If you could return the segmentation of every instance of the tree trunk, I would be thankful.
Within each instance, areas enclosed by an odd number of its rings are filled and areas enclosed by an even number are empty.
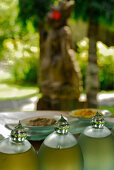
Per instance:
[[[97,108],[97,95],[99,87],[98,74],[97,56],[97,49],[96,45],[97,41],[98,28],[98,24],[97,24],[90,20],[89,23],[88,31],[89,43],[89,47],[88,64],[87,68],[86,85],[86,89],[87,97],[88,107],[91,108]]]

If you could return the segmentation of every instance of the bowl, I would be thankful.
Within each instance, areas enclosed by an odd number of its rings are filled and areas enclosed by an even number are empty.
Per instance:
[[[80,109],[74,110],[69,112],[69,115],[73,118],[77,118],[83,121],[91,121],[92,117],[94,116],[96,112],[98,112],[102,114],[104,118],[108,117],[112,115],[110,111],[106,110],[103,110],[91,108],[89,109]],[[86,114],[87,112],[87,114],[89,114],[84,116],[84,110]],[[90,113],[92,115],[89,115]]]

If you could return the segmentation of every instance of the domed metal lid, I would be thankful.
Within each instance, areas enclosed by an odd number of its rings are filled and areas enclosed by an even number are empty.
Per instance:
[[[92,119],[91,123],[93,128],[98,129],[102,129],[104,126],[105,122],[103,116],[97,112]]]
[[[17,143],[21,143],[26,139],[27,135],[27,133],[24,127],[22,126],[20,120],[18,124],[11,132],[10,137],[13,142]]]
[[[61,134],[67,134],[68,133],[69,125],[67,120],[61,115],[61,118],[57,121],[55,125],[55,129],[56,133]]]

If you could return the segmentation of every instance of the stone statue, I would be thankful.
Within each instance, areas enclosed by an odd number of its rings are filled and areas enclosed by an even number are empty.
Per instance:
[[[51,10],[47,15],[47,17],[44,25],[42,26],[46,25],[46,28],[40,29],[40,36],[41,34],[40,43],[40,59],[39,78],[39,82],[40,90],[43,96],[39,101],[37,105],[37,109],[40,110],[71,110],[75,108],[76,108],[76,103],[78,100],[80,95],[81,89],[81,79],[80,70],[77,63],[76,59],[76,55],[75,52],[72,47],[71,35],[71,31],[69,26],[67,24],[67,20],[69,17],[73,9],[74,5],[74,1],[61,1],[63,2],[59,2],[58,6],[52,6]]]

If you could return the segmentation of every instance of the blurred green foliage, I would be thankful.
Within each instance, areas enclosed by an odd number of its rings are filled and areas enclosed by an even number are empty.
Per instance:
[[[108,47],[101,42],[98,42],[97,45],[97,60],[99,68],[99,76],[100,90],[109,90],[114,89],[114,47]],[[83,84],[84,90],[85,88],[86,71],[86,70],[88,62],[88,56],[89,40],[88,38],[84,38],[84,39],[80,41],[77,43],[78,49],[77,48],[78,52],[76,54],[77,59],[79,63],[82,75]]]
[[[32,21],[32,24],[33,22],[35,26],[38,30],[38,24],[42,23],[43,20],[50,7],[54,2],[54,1],[58,1],[56,0],[31,0],[33,1],[29,0],[19,0],[19,16],[24,25],[25,25],[28,20]]]
[[[39,54],[40,49],[39,46],[39,34],[35,33],[28,38],[32,37],[31,41],[25,38],[29,37],[23,37],[23,40],[18,40],[8,39],[4,41],[5,54],[8,58],[8,62],[15,82],[19,84],[22,83],[30,83],[32,84],[37,82],[38,74]],[[99,65],[99,75],[100,89],[103,90],[113,90],[114,86],[114,59],[114,48],[112,47],[108,48],[107,46],[100,42],[98,42],[97,45],[98,67]],[[78,42],[77,45],[78,47],[76,55],[77,60],[78,60],[82,75],[83,84],[84,90],[85,88],[86,70],[88,62],[88,54],[89,42],[88,38],[84,38],[84,39]]]
[[[14,82],[19,83],[36,83],[37,81],[38,73],[39,55],[40,51],[39,42],[39,34],[34,27],[34,23],[38,24],[42,21],[52,2],[56,3],[56,2],[60,0],[53,0],[49,1],[45,0],[36,0],[32,1],[28,0],[20,0],[20,18],[23,18],[23,23],[25,22],[26,23],[26,27],[22,27],[22,25],[21,21],[17,20],[17,18],[19,11],[18,0],[6,0],[4,1],[0,0],[0,59],[4,58],[8,63],[9,65],[9,69],[12,73]],[[109,90],[113,89],[114,82],[113,73],[114,75],[113,65],[114,61],[113,60],[114,49],[106,47],[105,45],[100,42],[98,44],[98,51],[97,53],[98,57],[99,73],[99,77],[100,85],[102,90]],[[85,81],[86,71],[88,56],[88,49],[89,47],[88,42],[89,42],[87,38],[84,38],[82,41],[78,42],[77,46],[78,46],[77,58],[79,62],[82,74],[84,88],[85,86]]]
[[[4,0],[6,1],[0,0],[0,40],[11,37],[15,38],[15,37],[19,35],[20,26],[19,23],[16,22],[16,21],[18,14],[18,0]]]
[[[14,38],[19,37],[20,28],[20,24],[16,22],[16,20],[18,13],[18,0],[4,0],[6,1],[0,0],[0,61],[4,56],[3,45],[2,45],[4,40],[8,38]]]
[[[105,90],[114,89],[114,46],[112,49],[110,46],[110,48],[100,42],[99,41],[97,45],[98,47],[98,58],[99,74],[100,88],[101,90]]]
[[[22,27],[22,23],[19,19],[18,21],[19,7],[19,1],[17,0],[5,0],[4,2],[0,0],[0,26],[1,24],[0,31],[0,60],[4,59],[8,63],[10,72],[12,73],[13,78],[14,82],[19,83],[36,83],[37,81],[37,77],[39,57],[39,34],[36,32],[32,22],[30,20],[26,21],[26,27]]]
[[[107,0],[109,1],[105,0],[75,0],[75,16],[77,19],[80,18],[84,20],[85,21],[87,21],[91,19],[96,23],[108,25],[113,25],[114,27],[114,11],[113,9],[114,5],[114,1],[112,0]]]
[[[38,71],[39,57],[39,34],[37,33],[30,33],[26,35],[24,35],[22,40],[18,39],[8,39],[4,40],[3,47],[4,45],[4,54],[7,58],[7,61],[9,65],[9,68],[12,73],[14,81],[15,82],[19,84],[20,83],[30,83],[32,84],[37,82],[38,74],[37,76]]]

